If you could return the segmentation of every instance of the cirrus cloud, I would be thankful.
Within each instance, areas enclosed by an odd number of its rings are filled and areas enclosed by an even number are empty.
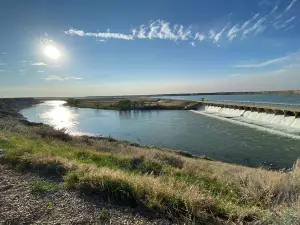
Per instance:
[[[40,78],[47,81],[49,81],[58,80],[58,81],[73,80],[81,80],[84,78],[78,77],[62,77],[54,75],[50,76],[44,78]]]
[[[253,14],[247,19],[238,23],[233,23],[230,21],[222,21],[223,26],[213,27],[208,27],[200,29],[190,26],[184,26],[180,24],[172,24],[169,22],[159,19],[150,21],[146,24],[142,24],[133,28],[127,33],[121,33],[119,32],[113,33],[108,30],[105,32],[87,32],[83,30],[72,28],[63,32],[68,36],[91,37],[101,38],[101,40],[108,39],[137,40],[135,39],[152,40],[165,40],[174,41],[175,43],[187,41],[189,43],[198,41],[201,42],[205,40],[215,44],[219,46],[221,42],[228,41],[232,42],[234,40],[241,40],[263,33],[265,30],[272,29],[277,32],[281,30],[284,32],[293,28],[298,22],[295,15],[291,15],[292,10],[291,9],[298,0],[291,0],[287,6],[280,10],[279,7],[279,3],[274,4],[273,2],[267,1],[267,5],[270,7],[269,12],[264,13],[258,12]],[[289,15],[289,19],[285,17],[284,14]]]
[[[44,66],[48,65],[43,62],[36,62],[31,64],[33,66]]]

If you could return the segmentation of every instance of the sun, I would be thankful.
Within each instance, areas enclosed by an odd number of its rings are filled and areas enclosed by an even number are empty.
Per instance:
[[[55,60],[59,59],[61,56],[61,54],[58,48],[52,45],[46,45],[44,48],[44,54],[48,57]]]

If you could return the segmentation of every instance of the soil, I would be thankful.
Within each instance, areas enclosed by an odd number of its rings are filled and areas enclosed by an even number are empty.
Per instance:
[[[68,190],[62,187],[55,191],[47,193],[43,195],[36,194],[32,192],[31,183],[45,179],[35,174],[19,172],[5,165],[0,165],[0,224],[129,224],[137,224],[141,225],[154,224],[160,225],[175,224],[168,220],[154,216],[144,215],[139,212],[141,210],[122,206],[111,203],[96,196],[85,196],[78,192]],[[99,216],[101,212],[105,212],[105,216]]]

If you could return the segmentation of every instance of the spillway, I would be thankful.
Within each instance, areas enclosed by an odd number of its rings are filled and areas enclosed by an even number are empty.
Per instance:
[[[215,102],[202,102],[198,110],[202,113],[224,118],[224,117],[228,119],[251,124],[257,124],[257,125],[286,131],[290,131],[294,133],[300,134],[300,109],[293,109],[264,106],[260,106],[240,104],[235,104]]]

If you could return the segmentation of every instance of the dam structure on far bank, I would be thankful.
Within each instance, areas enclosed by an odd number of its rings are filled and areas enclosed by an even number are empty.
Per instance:
[[[243,123],[250,125],[250,124],[258,126],[288,133],[300,135],[300,108],[288,108],[269,105],[264,106],[264,105],[252,103],[252,104],[221,102],[203,101],[199,102],[199,106],[198,110],[193,110],[193,112],[204,114],[210,116],[221,118]]]

